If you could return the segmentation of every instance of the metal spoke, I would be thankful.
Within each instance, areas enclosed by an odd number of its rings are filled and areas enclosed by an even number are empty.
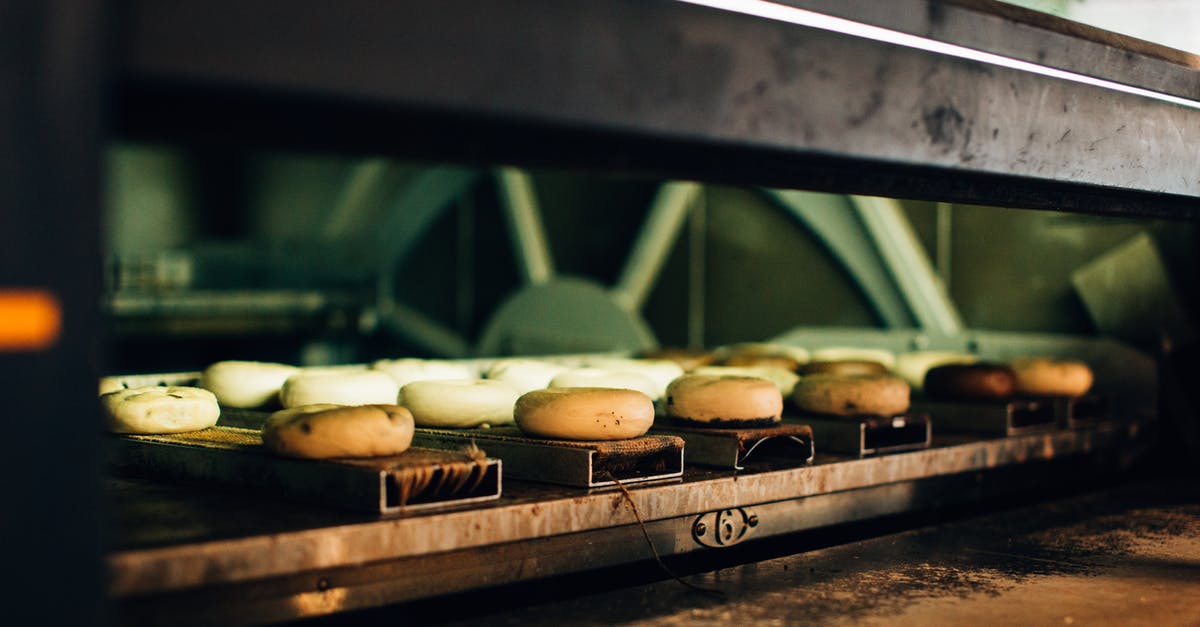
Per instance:
[[[506,167],[497,170],[496,175],[502,203],[508,222],[514,253],[520,272],[527,284],[535,285],[547,282],[554,277],[553,263],[547,242],[531,177],[521,169]]]
[[[893,278],[921,327],[927,330],[949,335],[961,333],[963,326],[959,313],[933,268],[928,256],[918,240],[898,201],[875,197],[850,196],[850,199],[859,217],[888,268],[892,269]]]
[[[652,203],[645,221],[632,247],[616,286],[613,290],[613,297],[619,305],[630,311],[639,311],[660,273],[662,266],[676,240],[691,206],[701,190],[701,185],[691,182],[669,182],[661,185]]]

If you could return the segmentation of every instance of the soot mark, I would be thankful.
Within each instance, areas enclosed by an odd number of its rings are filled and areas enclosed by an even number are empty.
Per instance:
[[[926,132],[931,142],[936,145],[942,145],[948,149],[954,146],[958,138],[965,130],[965,118],[953,105],[940,105],[930,110],[926,110],[922,115],[922,121]]]

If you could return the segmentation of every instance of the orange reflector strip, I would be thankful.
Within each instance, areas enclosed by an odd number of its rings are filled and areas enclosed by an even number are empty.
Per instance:
[[[0,289],[0,351],[20,351],[44,349],[55,343],[60,333],[62,316],[61,307],[56,297],[47,291],[34,289]]]

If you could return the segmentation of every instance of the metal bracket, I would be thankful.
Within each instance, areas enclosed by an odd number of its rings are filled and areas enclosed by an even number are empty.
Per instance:
[[[751,536],[759,523],[758,515],[746,508],[731,508],[703,514],[696,519],[692,526],[692,534],[697,543],[703,546],[711,548],[721,548],[731,546],[739,543]]]

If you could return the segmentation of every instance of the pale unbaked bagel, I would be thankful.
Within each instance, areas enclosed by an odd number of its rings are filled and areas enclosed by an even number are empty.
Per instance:
[[[775,367],[761,366],[734,367],[730,366],[706,366],[694,370],[691,374],[718,376],[733,376],[756,377],[769,380],[776,385],[782,396],[789,397],[800,378],[795,372]]]
[[[734,427],[780,423],[783,406],[782,394],[773,382],[762,378],[726,375],[718,376],[690,374],[676,379],[667,390],[666,412],[669,417],[687,422],[719,427],[725,426]]]
[[[515,420],[522,432],[535,437],[588,441],[628,439],[644,435],[654,422],[654,408],[652,400],[646,395],[635,390],[606,388],[560,387],[529,392],[519,397],[515,407]]]
[[[393,379],[384,373],[367,370],[324,370],[303,372],[294,375],[285,381],[280,392],[281,405],[285,408],[324,403],[340,405],[393,404],[397,401],[399,387]]]
[[[1047,357],[1033,358],[1026,357],[1013,360],[1010,365],[1016,377],[1017,392],[1023,394],[1053,396],[1080,396],[1086,394],[1093,385],[1094,376],[1090,367],[1083,362],[1075,360],[1061,360]]]
[[[647,393],[656,401],[665,396],[667,386],[676,378],[684,374],[683,368],[673,361],[667,360],[607,358],[590,359],[587,365],[615,372],[629,372],[644,376],[655,383],[654,394]]]
[[[222,406],[237,408],[253,409],[275,402],[285,381],[299,372],[298,368],[288,365],[275,363],[244,361],[221,361],[211,365],[202,372],[199,386],[213,392]]]
[[[115,391],[100,397],[108,430],[116,433],[137,434],[155,434],[178,433],[202,430],[214,426],[221,414],[216,397],[209,391],[192,387],[164,386],[150,386]]]
[[[661,396],[661,391],[656,383],[646,375],[635,372],[586,367],[566,371],[556,376],[551,382],[550,387],[554,388],[567,387],[592,387],[636,390],[654,399]]]
[[[99,381],[99,394],[102,395],[126,389],[126,386],[120,377],[102,377]]]
[[[797,407],[803,411],[846,416],[861,415],[893,416],[907,411],[910,405],[910,388],[902,379],[889,375],[862,375],[856,376],[814,375],[802,378],[796,387],[792,398]]]
[[[513,409],[519,395],[516,389],[502,382],[476,379],[469,381],[446,380],[440,381],[415,381],[404,386],[401,391],[401,403],[411,411],[418,426],[437,428],[467,428],[485,425],[495,426],[513,423]]]
[[[925,376],[930,369],[945,365],[958,365],[973,364],[979,361],[978,355],[948,351],[915,351],[897,354],[894,372],[903,379],[916,391],[923,390]]]
[[[508,384],[522,394],[534,390],[547,388],[554,377],[569,369],[565,366],[545,361],[525,359],[510,359],[496,362],[489,367],[486,373],[486,378]]]
[[[391,360],[377,360],[371,364],[371,368],[387,374],[393,378],[400,387],[415,381],[440,380],[473,380],[479,377],[477,369],[467,364],[454,362],[407,358]]]
[[[401,454],[410,447],[414,431],[414,419],[407,408],[389,404],[356,406],[343,406],[331,404],[316,404],[291,408],[273,413],[264,424],[262,434],[264,447],[279,455],[304,458],[369,457]]]
[[[890,370],[895,367],[895,354],[890,351],[882,349],[847,347],[829,347],[813,350],[811,354],[811,361],[844,361],[849,360],[878,362]]]

